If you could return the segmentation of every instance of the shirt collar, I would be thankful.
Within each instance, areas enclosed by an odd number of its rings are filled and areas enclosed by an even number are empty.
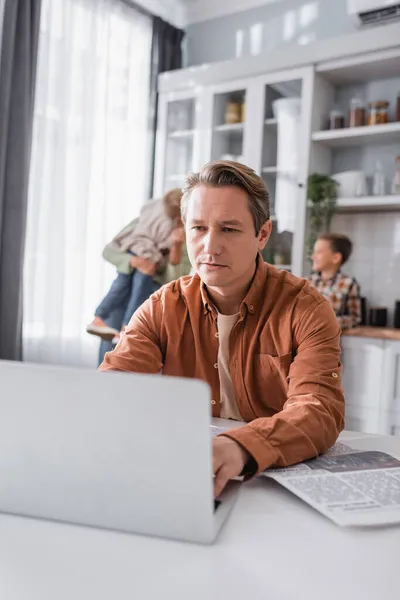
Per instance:
[[[261,300],[261,291],[264,289],[266,277],[268,272],[268,266],[264,261],[261,255],[259,253],[256,259],[256,269],[249,289],[241,304],[240,311],[240,315],[244,316],[246,310],[252,314],[256,312]],[[206,284],[201,279],[200,287],[201,295],[204,308],[204,314],[211,311],[214,316],[217,317],[217,312],[208,293]]]

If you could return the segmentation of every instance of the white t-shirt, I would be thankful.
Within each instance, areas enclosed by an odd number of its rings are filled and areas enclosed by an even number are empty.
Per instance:
[[[220,384],[221,410],[220,414],[221,418],[230,419],[243,420],[238,409],[234,393],[231,376],[229,368],[229,339],[231,331],[239,317],[239,313],[232,315],[225,315],[218,313],[217,320],[218,335],[219,339],[218,366]]]

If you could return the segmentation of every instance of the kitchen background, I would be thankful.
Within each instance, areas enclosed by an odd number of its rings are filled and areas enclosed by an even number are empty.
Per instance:
[[[218,158],[236,159],[251,165],[264,179],[271,194],[273,234],[264,255],[266,261],[305,277],[311,269],[307,254],[313,207],[306,189],[309,175],[316,172],[340,183],[336,208],[330,230],[348,235],[354,244],[353,254],[343,270],[357,278],[365,301],[364,323],[370,324],[369,309],[382,309],[382,327],[365,327],[350,331],[342,337],[344,386],[347,402],[346,427],[352,430],[400,434],[400,327],[400,304],[395,320],[395,306],[400,300],[400,27],[396,23],[361,29],[353,6],[383,8],[395,3],[384,0],[316,0],[271,0],[262,6],[255,0],[250,10],[221,14],[222,8],[205,3],[212,18],[186,26],[185,57],[187,68],[160,77],[160,119],[154,185],[157,194],[173,184],[181,185],[187,171]],[[199,1],[187,1],[188,13],[199,17]]]

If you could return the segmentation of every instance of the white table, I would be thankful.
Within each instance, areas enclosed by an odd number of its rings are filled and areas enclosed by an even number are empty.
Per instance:
[[[0,515],[0,598],[6,600],[136,600],[158,599],[189,600],[277,600],[285,599],[308,600],[395,600],[400,597],[399,559],[400,553],[400,527],[361,530],[341,529],[272,481],[257,479],[243,486],[234,511],[214,546],[206,547],[23,518]],[[346,433],[341,436],[342,441],[357,448],[383,450],[400,457],[400,438]]]

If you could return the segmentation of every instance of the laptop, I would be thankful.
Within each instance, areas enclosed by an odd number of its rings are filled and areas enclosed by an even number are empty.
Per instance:
[[[213,496],[213,480],[211,442],[210,390],[207,384],[201,381],[157,375],[118,373],[103,373],[89,370],[0,361],[0,511],[14,514],[201,543],[213,543],[232,508],[241,482],[233,480],[216,502]]]

